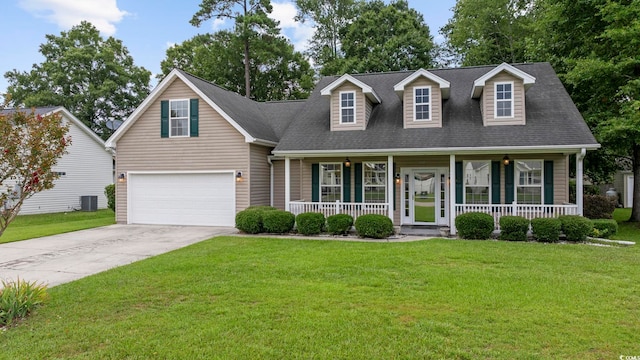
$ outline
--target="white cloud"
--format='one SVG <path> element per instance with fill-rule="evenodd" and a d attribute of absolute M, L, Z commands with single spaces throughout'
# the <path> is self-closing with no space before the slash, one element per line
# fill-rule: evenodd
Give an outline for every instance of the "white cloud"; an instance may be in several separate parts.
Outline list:
<path fill-rule="evenodd" d="M 172 48 L 177 45 L 176 44 L 175 42 L 167 41 L 165 45 L 166 47 L 166 49 Z"/>
<path fill-rule="evenodd" d="M 289 1 L 282 1 L 280 2 L 272 1 L 273 12 L 269 16 L 273 19 L 279 21 L 283 34 L 288 37 L 294 46 L 295 50 L 302 51 L 308 47 L 308 42 L 315 32 L 315 27 L 307 23 L 296 22 L 294 18 L 297 12 L 295 5 Z"/>
<path fill-rule="evenodd" d="M 212 29 L 213 31 L 217 31 L 224 27 L 225 21 L 225 19 L 223 18 L 217 18 L 213 20 L 212 25 Z"/>
<path fill-rule="evenodd" d="M 116 0 L 19 0 L 19 5 L 24 9 L 37 17 L 44 18 L 64 29 L 68 29 L 78 24 L 84 20 L 93 24 L 103 35 L 110 36 L 116 32 L 115 24 L 121 21 L 124 16 L 129 15 L 126 11 L 121 10 L 117 7 Z"/>

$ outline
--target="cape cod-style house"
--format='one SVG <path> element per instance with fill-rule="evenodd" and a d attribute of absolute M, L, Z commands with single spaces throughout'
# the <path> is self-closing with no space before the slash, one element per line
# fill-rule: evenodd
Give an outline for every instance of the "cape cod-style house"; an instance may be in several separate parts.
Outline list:
<path fill-rule="evenodd" d="M 258 103 L 179 70 L 172 70 L 106 143 L 116 150 L 117 200 L 117 222 L 132 223 L 234 226 L 235 213 L 253 205 L 271 205 L 294 212 L 350 213 L 355 217 L 369 212 L 388 215 L 395 225 L 447 226 L 455 233 L 454 218 L 463 212 L 480 211 L 492 214 L 498 223 L 499 216 L 517 214 L 530 218 L 582 213 L 582 166 L 586 151 L 600 147 L 549 63 L 502 65 L 348 75 L 321 78 L 308 100 Z M 576 155 L 577 202 L 569 204 L 569 156 Z"/>

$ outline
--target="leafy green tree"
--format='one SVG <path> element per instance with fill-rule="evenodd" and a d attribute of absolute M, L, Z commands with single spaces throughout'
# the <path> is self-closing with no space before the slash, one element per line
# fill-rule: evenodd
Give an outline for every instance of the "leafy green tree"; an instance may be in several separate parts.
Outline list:
<path fill-rule="evenodd" d="M 423 68 L 430 68 L 434 63 L 433 59 L 434 43 L 428 27 L 420 13 L 409 7 L 406 0 L 399 0 L 386 4 L 380 0 L 360 4 L 357 18 L 346 27 L 342 36 L 342 49 L 344 53 L 344 59 L 338 59 L 337 64 L 323 64 L 336 74 L 392 71 Z"/>
<path fill-rule="evenodd" d="M 353 0 L 296 0 L 296 4 L 298 8 L 298 12 L 296 19 L 303 22 L 310 21 L 315 24 L 315 32 L 309 43 L 309 47 L 307 51 L 313 61 L 320 69 L 320 73 L 324 75 L 331 75 L 331 71 L 330 67 L 324 67 L 323 64 L 334 64 L 344 57 L 341 47 L 341 35 L 356 16 L 359 1 Z"/>
<path fill-rule="evenodd" d="M 11 112 L 0 113 L 0 169 L 0 237 L 18 214 L 24 201 L 34 194 L 54 187 L 54 182 L 60 175 L 51 169 L 56 165 L 59 158 L 66 152 L 71 140 L 67 134 L 69 129 L 68 124 L 62 123 L 60 114 L 37 115 L 32 111 L 22 109 Z"/>
<path fill-rule="evenodd" d="M 603 145 L 617 155 L 630 158 L 634 175 L 634 191 L 631 221 L 640 221 L 640 1 L 634 0 L 603 1 L 598 2 L 596 16 L 603 23 L 602 30 L 590 44 L 590 51 L 585 51 L 585 56 L 567 61 L 572 67 L 566 75 L 566 79 L 575 102 Z"/>
<path fill-rule="evenodd" d="M 528 31 L 531 21 L 530 13 L 533 2 L 528 0 L 458 0 L 453 10 L 453 16 L 439 32 L 446 37 L 446 45 L 452 53 L 460 54 L 462 58 L 462 64 L 466 66 L 476 65 L 497 64 L 504 62 L 512 63 L 521 62 L 528 60 L 526 56 L 526 43 Z"/>
<path fill-rule="evenodd" d="M 103 39 L 96 28 L 88 22 L 83 22 L 67 32 L 61 32 L 60 36 L 46 35 L 47 42 L 40 46 L 40 52 L 45 58 L 44 62 L 33 65 L 32 70 L 28 72 L 10 71 L 4 75 L 9 84 L 7 90 L 13 106 L 64 106 L 85 124 L 105 139 L 113 132 L 106 128 L 105 121 L 115 119 L 124 119 L 138 106 L 149 93 L 150 72 L 142 67 L 135 66 L 133 59 L 120 40 L 111 37 Z"/>
<path fill-rule="evenodd" d="M 280 35 L 274 36 L 267 34 L 253 33 L 252 41 L 250 70 L 251 86 L 250 90 L 253 98 L 259 101 L 264 101 L 306 98 L 313 87 L 313 80 L 314 74 L 309 63 L 301 53 L 295 51 L 290 42 Z M 243 42 L 239 34 L 229 31 L 219 31 L 212 34 L 199 35 L 167 50 L 167 56 L 162 62 L 160 67 L 166 76 L 175 66 L 197 76 L 215 83 L 229 90 L 239 93 L 244 94 L 245 89 L 243 81 Z"/>
<path fill-rule="evenodd" d="M 270 0 L 201 0 L 200 8 L 193 16 L 190 23 L 195 26 L 200 26 L 202 22 L 213 18 L 222 19 L 227 18 L 235 20 L 236 32 L 239 36 L 243 45 L 244 64 L 245 96 L 251 98 L 251 54 L 250 49 L 252 41 L 255 32 L 273 34 L 276 28 L 276 22 L 267 15 L 272 12 L 272 8 Z"/>

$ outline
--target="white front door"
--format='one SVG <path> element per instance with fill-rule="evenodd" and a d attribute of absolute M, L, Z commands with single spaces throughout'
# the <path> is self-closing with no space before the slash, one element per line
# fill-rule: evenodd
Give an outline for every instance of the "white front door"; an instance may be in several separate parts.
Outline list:
<path fill-rule="evenodd" d="M 448 205 L 449 198 L 447 182 L 448 169 L 444 168 L 429 168 L 419 169 L 403 169 L 402 174 L 402 202 L 403 206 L 402 213 L 402 224 L 427 225 L 448 225 Z"/>

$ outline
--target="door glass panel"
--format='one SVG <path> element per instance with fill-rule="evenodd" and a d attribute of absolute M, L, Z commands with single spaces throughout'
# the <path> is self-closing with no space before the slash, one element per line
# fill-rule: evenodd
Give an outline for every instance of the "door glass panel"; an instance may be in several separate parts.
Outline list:
<path fill-rule="evenodd" d="M 414 176 L 414 222 L 423 222 L 434 223 L 436 220 L 436 191 L 440 189 L 436 189 L 436 175 L 434 172 L 422 171 L 415 171 Z"/>
<path fill-rule="evenodd" d="M 446 183 L 445 174 L 440 174 L 440 218 L 442 219 L 446 218 L 446 202 L 445 204 L 446 198 Z"/>

